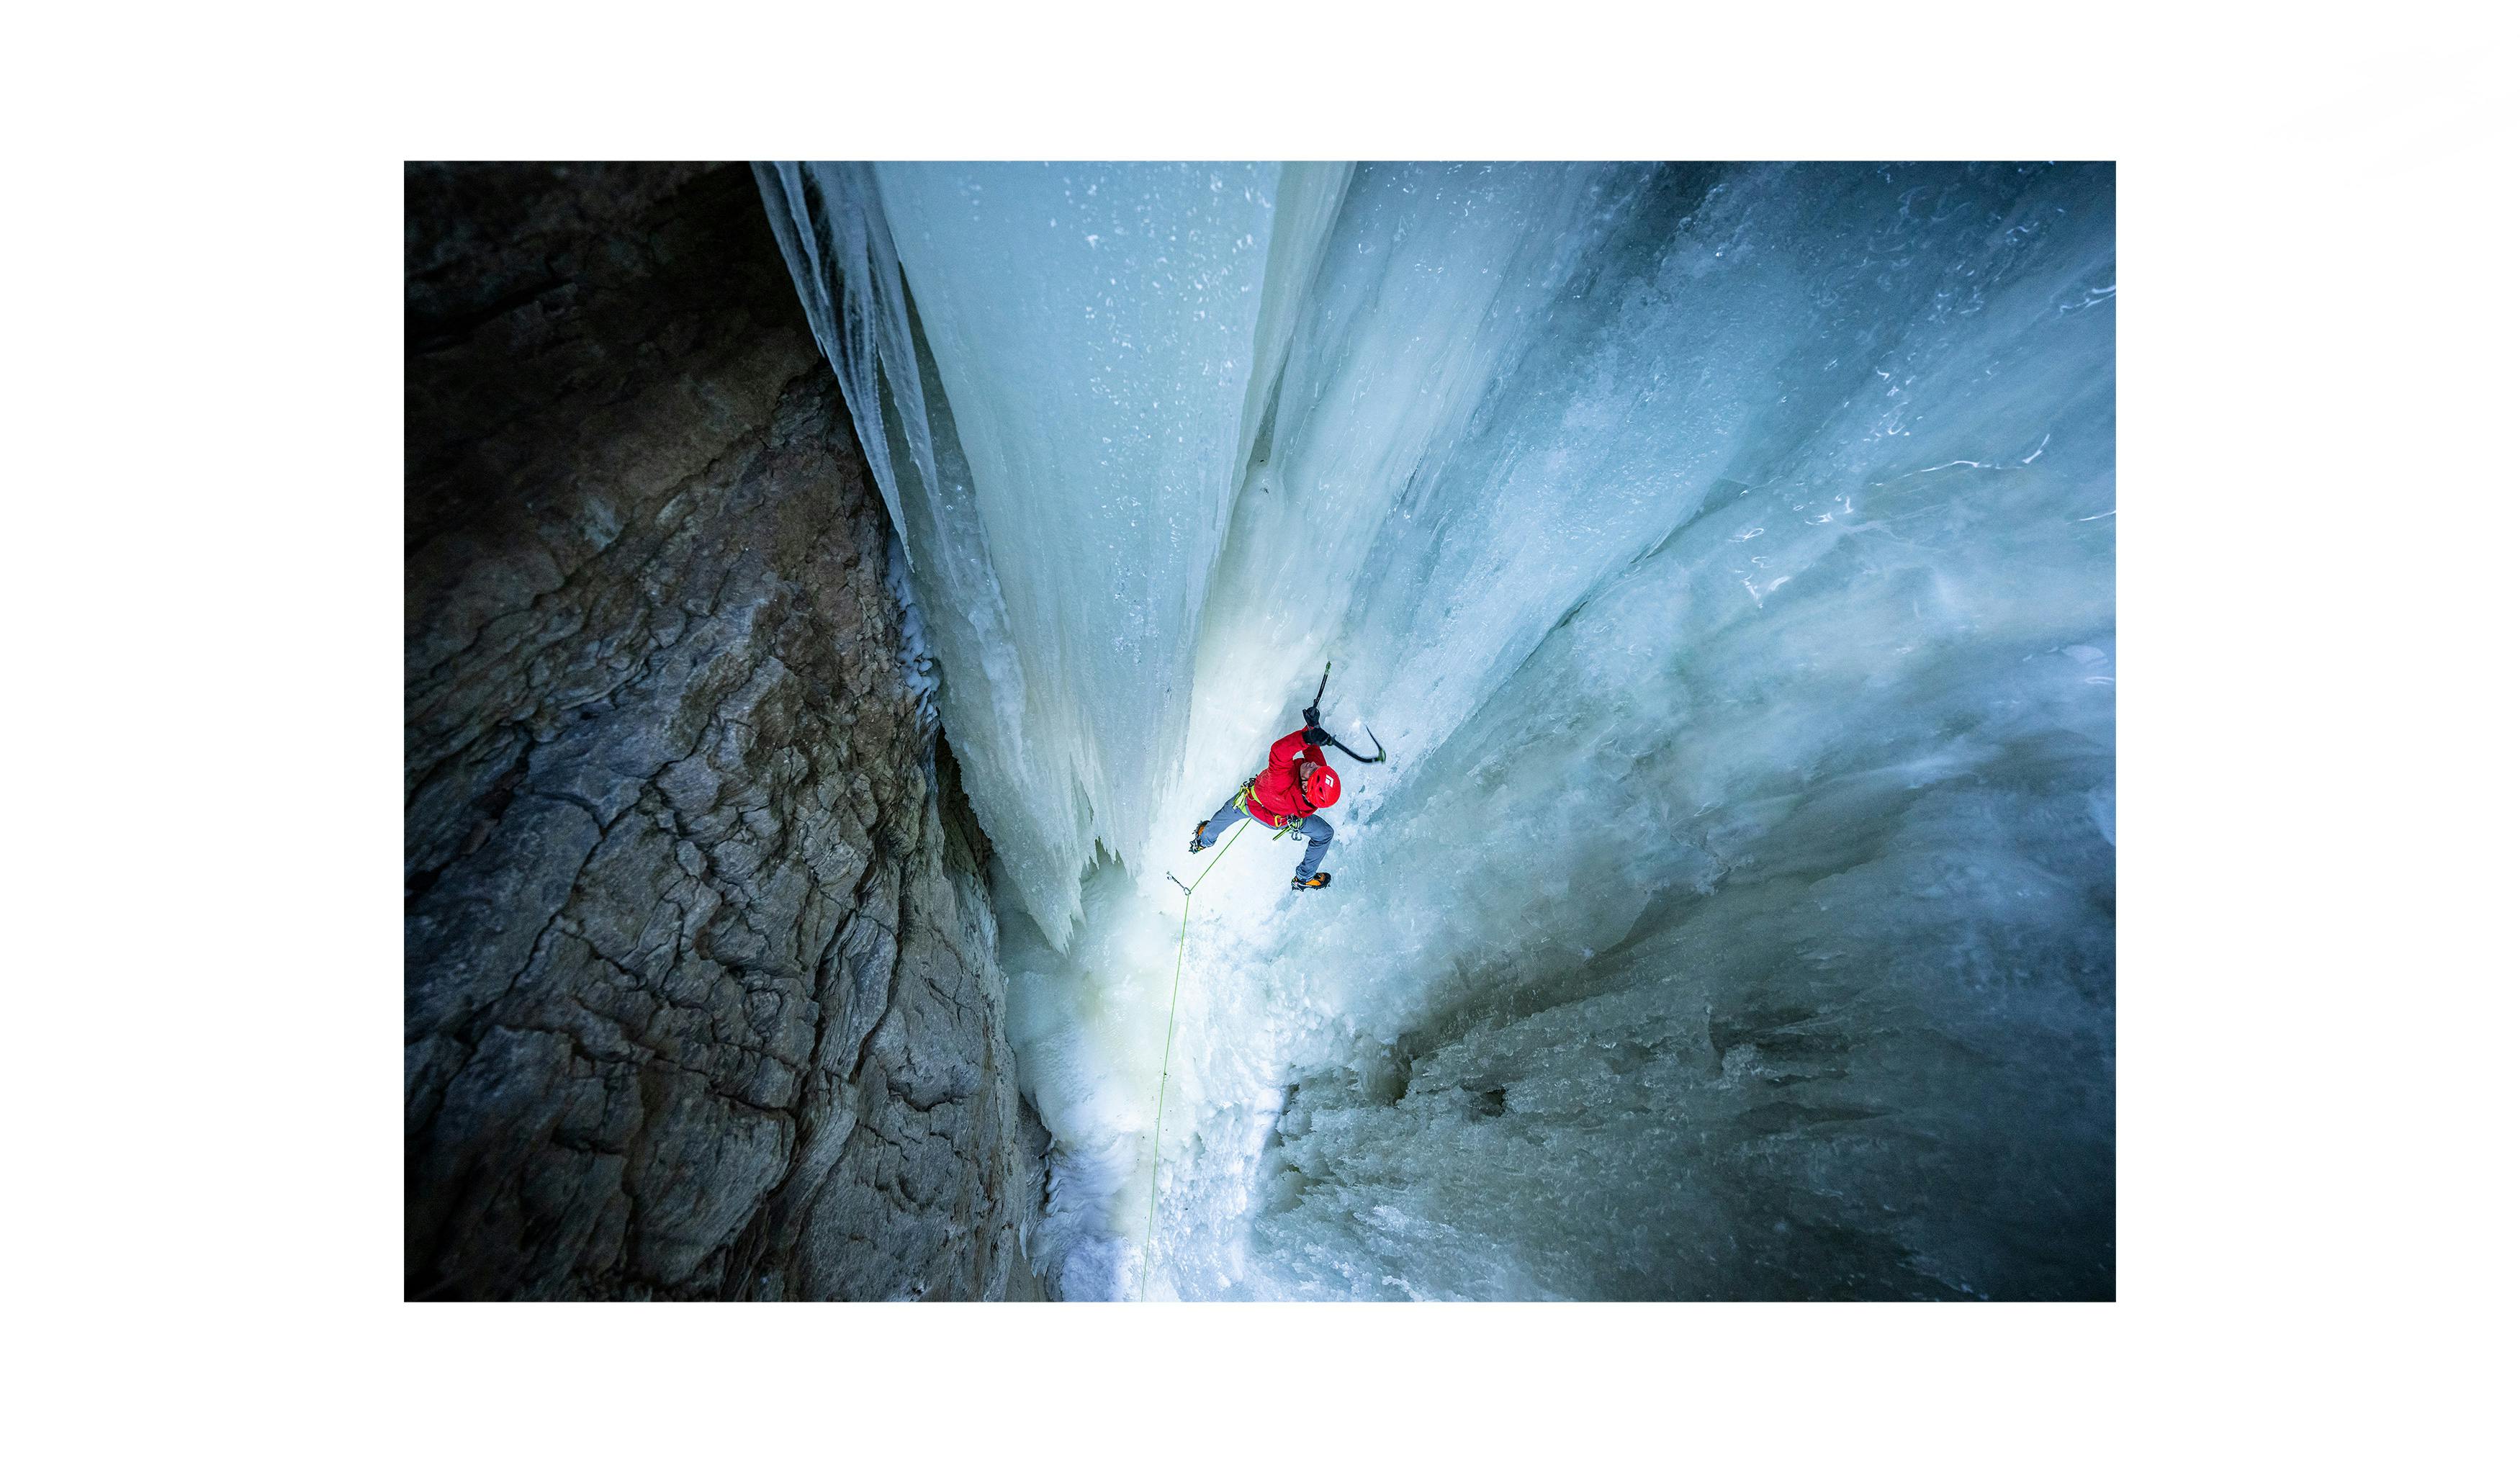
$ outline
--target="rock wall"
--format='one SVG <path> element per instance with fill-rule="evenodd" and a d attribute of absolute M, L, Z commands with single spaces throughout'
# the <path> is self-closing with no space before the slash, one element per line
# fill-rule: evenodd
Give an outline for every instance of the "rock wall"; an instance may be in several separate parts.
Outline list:
<path fill-rule="evenodd" d="M 406 665 L 406 1287 L 411 1298 L 1007 1298 L 1038 1295 L 1020 1248 L 1041 1197 L 1040 1131 L 1015 1095 L 984 868 L 991 854 L 901 668 L 900 607 L 885 586 L 888 527 L 832 378 L 811 342 L 746 172 L 740 165 L 415 166 L 407 171 Z"/>

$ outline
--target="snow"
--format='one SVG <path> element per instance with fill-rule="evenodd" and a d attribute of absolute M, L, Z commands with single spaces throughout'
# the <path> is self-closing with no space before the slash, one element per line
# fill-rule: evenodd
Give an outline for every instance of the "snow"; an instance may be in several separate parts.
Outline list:
<path fill-rule="evenodd" d="M 764 165 L 763 193 L 905 540 L 955 754 L 992 841 L 1019 1079 L 1056 1137 L 1053 1210 L 1035 1257 L 1071 1297 L 1137 1293 L 1173 958 L 1185 952 L 1148 1294 L 1185 1297 L 2100 1296 L 2114 1292 L 2114 217 L 2107 167 Z M 1350 773 L 1325 893 L 1286 889 L 1298 847 L 1254 835 L 1193 859 L 1186 839 L 1308 701 L 1327 658 L 1330 729 L 1357 746 L 1369 722 L 1393 760 Z M 1215 859 L 1186 924 L 1176 885 Z"/>

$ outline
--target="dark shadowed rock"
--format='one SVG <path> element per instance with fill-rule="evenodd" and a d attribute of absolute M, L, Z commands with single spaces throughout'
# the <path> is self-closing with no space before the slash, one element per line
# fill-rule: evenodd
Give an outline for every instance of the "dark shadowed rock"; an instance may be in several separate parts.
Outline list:
<path fill-rule="evenodd" d="M 1038 1205 L 1039 1168 L 1012 1085 L 981 835 L 900 671 L 900 610 L 884 586 L 888 529 L 834 386 L 806 331 L 744 169 L 713 165 L 416 166 L 407 171 L 406 667 L 406 1276 L 411 1297 L 998 1298 L 1037 1294 L 1019 1241 Z"/>

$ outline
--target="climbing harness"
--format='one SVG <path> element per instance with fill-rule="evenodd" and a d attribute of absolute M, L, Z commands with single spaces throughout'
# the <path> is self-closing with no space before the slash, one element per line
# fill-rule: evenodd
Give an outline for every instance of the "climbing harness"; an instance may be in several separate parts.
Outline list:
<path fill-rule="evenodd" d="M 1142 1259 L 1140 1301 L 1144 1301 L 1148 1269 L 1150 1265 L 1156 1195 L 1160 1177 L 1160 1142 L 1161 1121 L 1169 1072 L 1169 1059 L 1178 1008 L 1178 998 L 1191 904 L 1196 888 L 1214 869 L 1247 824 L 1238 824 L 1226 838 L 1218 858 L 1190 884 L 1183 886 L 1178 878 L 1168 874 L 1185 892 L 1185 906 L 1181 931 L 1177 944 L 1176 964 L 1154 1127 L 1153 1172 L 1150 1176 L 1148 1216 Z"/>
<path fill-rule="evenodd" d="M 1281 840 L 1290 831 L 1301 826 L 1303 820 L 1300 816 L 1282 822 L 1274 820 L 1278 816 L 1263 810 L 1255 810 L 1248 800 L 1257 780 L 1255 776 L 1246 779 L 1233 800 L 1233 805 L 1251 820 L 1274 828 L 1273 841 Z"/>

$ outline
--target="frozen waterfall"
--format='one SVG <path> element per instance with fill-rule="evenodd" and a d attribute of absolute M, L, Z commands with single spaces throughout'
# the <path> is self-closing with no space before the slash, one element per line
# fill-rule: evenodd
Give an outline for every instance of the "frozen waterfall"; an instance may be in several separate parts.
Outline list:
<path fill-rule="evenodd" d="M 1132 1297 L 1149 1245 L 1153 1296 L 1192 1298 L 2105 1297 L 2114 1294 L 2114 182 L 2108 166 L 1181 165 L 760 165 L 767 208 L 907 549 L 948 733 L 1000 862 L 999 914 L 1022 1086 L 1056 1136 L 1053 1215 L 1033 1253 L 1069 1298 Z M 1328 659 L 1329 727 L 1354 745 L 1369 721 L 1392 760 L 1349 773 L 1324 893 L 1288 890 L 1294 849 L 1252 827 L 1229 852 L 1185 853 L 1189 832 L 1294 725 Z M 1191 909 L 1158 1179 L 1151 1133 L 1186 880 L 1220 859 Z"/>

